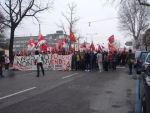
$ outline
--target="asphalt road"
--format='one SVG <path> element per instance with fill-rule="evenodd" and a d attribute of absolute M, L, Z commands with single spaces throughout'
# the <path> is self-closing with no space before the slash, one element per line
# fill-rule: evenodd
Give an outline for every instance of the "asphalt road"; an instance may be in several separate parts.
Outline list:
<path fill-rule="evenodd" d="M 116 71 L 111 70 L 107 72 L 101 72 L 95 71 L 91 72 L 73 71 L 47 71 L 45 76 L 36 77 L 36 72 L 34 71 L 23 72 L 19 71 L 14 72 L 10 72 L 9 75 L 4 78 L 0 78 L 0 113 L 133 113 L 135 104 L 135 81 L 132 77 L 127 74 L 127 68 L 117 68 Z"/>

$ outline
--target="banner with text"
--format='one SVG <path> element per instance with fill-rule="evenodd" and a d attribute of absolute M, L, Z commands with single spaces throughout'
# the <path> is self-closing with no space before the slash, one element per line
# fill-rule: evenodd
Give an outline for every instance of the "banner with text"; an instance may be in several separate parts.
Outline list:
<path fill-rule="evenodd" d="M 71 61 L 72 55 L 64 55 L 50 54 L 47 54 L 43 55 L 43 60 L 44 58 L 43 65 L 44 69 L 47 70 L 71 70 Z M 36 64 L 34 63 L 35 61 L 35 57 L 33 56 L 16 56 L 15 55 L 14 60 L 13 68 L 19 70 L 37 70 Z"/>

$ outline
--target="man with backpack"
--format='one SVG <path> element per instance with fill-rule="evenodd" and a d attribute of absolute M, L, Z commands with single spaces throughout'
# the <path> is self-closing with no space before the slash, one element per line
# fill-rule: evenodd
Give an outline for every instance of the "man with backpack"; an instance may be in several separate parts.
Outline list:
<path fill-rule="evenodd" d="M 135 57 L 134 54 L 133 54 L 131 49 L 130 48 L 127 59 L 129 68 L 129 75 L 132 75 L 132 70 L 135 58 L 134 60 Z"/>

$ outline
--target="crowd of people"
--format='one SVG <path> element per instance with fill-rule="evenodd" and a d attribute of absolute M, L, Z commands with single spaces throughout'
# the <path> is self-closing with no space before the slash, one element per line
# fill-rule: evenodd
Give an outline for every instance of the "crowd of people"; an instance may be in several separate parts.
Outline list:
<path fill-rule="evenodd" d="M 125 66 L 128 62 L 129 70 L 129 74 L 132 74 L 132 69 L 134 61 L 134 56 L 131 49 L 129 52 L 124 52 L 126 51 L 118 52 L 116 51 L 112 52 L 100 51 L 96 52 L 90 51 L 85 51 L 81 52 L 79 51 L 75 51 L 71 53 L 72 52 L 62 52 L 56 53 L 60 55 L 65 55 L 72 54 L 71 69 L 71 70 L 76 71 L 80 70 L 89 72 L 90 71 L 99 70 L 100 72 L 105 71 L 107 71 L 111 69 L 114 70 L 116 70 L 116 66 L 118 65 Z M 3 77 L 2 69 L 4 66 L 6 71 L 7 70 L 9 69 L 9 62 L 10 64 L 9 57 L 6 55 L 1 55 L 0 58 L 0 76 Z M 39 67 L 43 67 L 42 68 L 44 67 L 40 65 L 37 65 L 38 73 L 39 73 Z M 53 52 L 54 53 L 44 53 L 47 54 L 53 54 L 57 52 Z M 21 56 L 20 54 L 16 54 L 17 56 Z M 44 69 L 42 69 L 44 76 Z M 33 55 L 36 55 L 34 52 Z M 38 77 L 40 75 L 38 74 L 37 74 Z M 29 54 L 32 55 L 32 53 Z"/>
<path fill-rule="evenodd" d="M 108 71 L 110 69 L 116 70 L 116 66 L 118 65 L 125 66 L 127 63 L 130 64 L 130 60 L 131 58 L 134 59 L 134 55 L 133 57 L 129 57 L 130 56 L 131 50 L 128 52 L 124 52 L 126 51 L 120 52 L 116 52 L 118 51 L 110 52 L 112 51 L 108 52 L 105 51 L 101 52 L 99 51 L 95 53 L 91 51 L 83 52 L 85 51 L 81 52 L 74 52 L 72 56 L 72 70 L 78 70 L 87 71 L 91 71 L 99 69 L 100 73 L 101 72 L 104 70 L 104 71 Z M 132 67 L 131 66 L 131 65 L 130 65 L 130 69 L 130 71 Z M 130 73 L 131 74 L 132 74 L 131 70 Z"/>

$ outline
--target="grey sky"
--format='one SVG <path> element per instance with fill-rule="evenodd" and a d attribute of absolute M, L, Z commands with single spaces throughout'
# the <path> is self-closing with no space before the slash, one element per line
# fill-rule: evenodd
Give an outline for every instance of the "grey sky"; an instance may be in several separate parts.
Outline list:
<path fill-rule="evenodd" d="M 76 26 L 77 31 L 77 35 L 81 34 L 80 35 L 85 37 L 86 38 L 82 39 L 82 42 L 87 39 L 88 42 L 91 42 L 92 39 L 95 44 L 100 43 L 105 43 L 105 45 L 106 45 L 108 37 L 114 34 L 116 39 L 120 40 L 122 44 L 128 39 L 123 36 L 118 29 L 118 21 L 116 17 L 117 17 L 117 9 L 115 5 L 109 4 L 105 1 L 107 0 L 55 0 L 54 2 L 53 9 L 51 9 L 39 15 L 41 23 L 41 30 L 43 35 L 44 35 L 56 32 L 56 30 L 60 30 L 59 29 L 56 24 L 59 24 L 61 19 L 62 21 L 63 19 L 61 12 L 66 12 L 67 8 L 67 4 L 73 2 L 77 4 L 77 13 L 76 15 L 80 17 L 80 20 Z M 17 28 L 15 36 L 21 36 L 38 35 L 38 24 L 33 24 L 33 23 L 32 19 L 24 19 L 22 24 Z M 98 21 L 96 22 L 91 23 L 91 25 L 89 28 L 88 23 L 90 21 Z M 105 21 L 104 22 L 105 19 L 110 19 Z"/>

